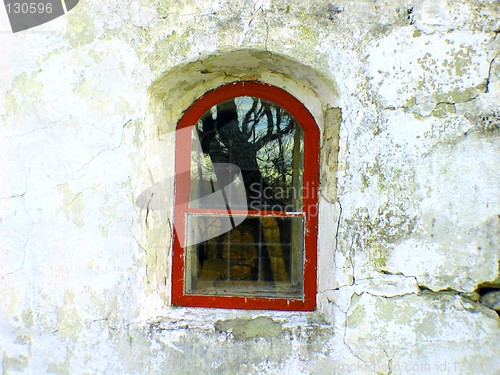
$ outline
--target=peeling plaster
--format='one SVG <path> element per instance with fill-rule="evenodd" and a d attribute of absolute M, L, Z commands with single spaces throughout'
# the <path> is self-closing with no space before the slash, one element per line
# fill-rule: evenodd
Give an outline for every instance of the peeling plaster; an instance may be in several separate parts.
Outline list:
<path fill-rule="evenodd" d="M 2 257 L 0 264 L 0 372 L 147 372 L 262 373 L 493 373 L 498 372 L 499 319 L 497 312 L 499 241 L 498 131 L 499 127 L 498 6 L 493 0 L 459 2 L 419 0 L 409 5 L 402 1 L 258 1 L 156 2 L 142 1 L 104 4 L 96 1 L 81 2 L 68 15 L 39 27 L 35 32 L 12 35 L 5 17 L 0 20 L 0 43 L 7 52 L 0 62 L 0 230 Z M 257 79 L 284 88 L 305 104 L 322 129 L 321 151 L 318 294 L 318 311 L 307 313 L 174 308 L 169 306 L 173 184 L 165 182 L 173 169 L 173 129 L 184 110 L 206 91 L 228 82 Z"/>

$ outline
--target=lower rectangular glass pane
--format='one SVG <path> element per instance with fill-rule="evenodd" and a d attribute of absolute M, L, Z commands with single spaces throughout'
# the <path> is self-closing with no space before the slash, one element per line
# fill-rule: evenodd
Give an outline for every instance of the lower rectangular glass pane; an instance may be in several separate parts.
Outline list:
<path fill-rule="evenodd" d="M 188 214 L 186 222 L 188 245 L 185 250 L 185 293 L 199 295 L 256 296 L 254 297 L 303 298 L 303 268 L 304 264 L 303 241 L 303 216 L 290 217 L 274 216 L 241 216 Z"/>

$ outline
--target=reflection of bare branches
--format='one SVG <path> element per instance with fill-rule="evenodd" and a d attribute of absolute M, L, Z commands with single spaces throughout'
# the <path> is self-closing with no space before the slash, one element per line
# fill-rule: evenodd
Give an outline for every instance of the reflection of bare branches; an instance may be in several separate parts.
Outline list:
<path fill-rule="evenodd" d="M 204 154 L 209 156 L 212 163 L 232 163 L 237 165 L 241 168 L 245 187 L 258 186 L 261 192 L 266 188 L 287 190 L 291 187 L 293 170 L 294 146 L 295 138 L 293 134 L 301 130 L 293 119 L 283 108 L 258 98 L 242 97 L 221 103 L 214 107 L 203 116 L 197 127 L 198 133 Z M 278 198 L 266 203 L 277 204 L 288 204 L 289 202 L 282 201 Z"/>
<path fill-rule="evenodd" d="M 257 100 L 253 100 L 252 106 L 251 108 L 246 114 L 242 124 L 242 132 L 245 134 L 247 141 L 253 134 L 255 138 L 255 127 L 258 122 L 259 117 L 260 118 L 261 114 L 259 113 L 256 114 L 255 112 L 257 108 L 258 101 Z M 249 128 L 248 124 L 249 126 L 250 121 L 252 121 L 252 126 Z"/>
<path fill-rule="evenodd" d="M 267 130 L 265 135 L 258 140 L 257 139 L 256 145 L 257 149 L 261 149 L 263 147 L 268 143 L 274 140 L 281 140 L 283 136 L 292 132 L 295 127 L 295 123 L 286 115 L 287 123 L 286 127 L 282 130 L 280 126 L 282 115 L 284 111 L 281 107 L 271 106 L 267 101 L 262 104 L 266 118 L 267 124 Z M 276 116 L 273 116 L 272 109 L 274 109 Z M 274 130 L 276 126 L 276 132 Z M 273 118 L 276 117 L 276 120 Z"/>

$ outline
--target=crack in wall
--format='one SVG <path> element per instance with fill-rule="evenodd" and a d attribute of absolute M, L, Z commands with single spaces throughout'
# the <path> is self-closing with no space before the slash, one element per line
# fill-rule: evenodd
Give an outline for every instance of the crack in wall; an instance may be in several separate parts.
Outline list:
<path fill-rule="evenodd" d="M 357 354 L 355 350 L 348 344 L 347 339 L 347 338 L 348 316 L 350 311 L 354 304 L 353 301 L 354 296 L 360 297 L 361 296 L 354 293 L 353 293 L 350 298 L 350 304 L 349 308 L 345 311 L 344 324 L 343 342 L 344 344 L 349 350 L 353 356 L 360 360 L 364 365 L 368 367 L 368 365 L 367 361 L 362 358 L 359 354 Z M 341 311 L 343 310 L 338 309 Z"/>
<path fill-rule="evenodd" d="M 486 304 L 482 296 L 490 292 L 500 293 L 500 288 L 496 287 L 490 288 L 486 287 L 487 291 L 483 290 L 479 283 L 478 286 L 471 292 L 463 291 L 448 287 L 435 290 L 423 285 L 419 285 L 419 287 L 421 294 L 444 295 L 455 295 L 460 297 L 472 303 L 477 303 L 495 312 L 500 315 L 500 310 L 488 303 Z M 498 304 L 500 297 L 496 297 Z"/>
<path fill-rule="evenodd" d="M 339 216 L 337 222 L 337 226 L 335 236 L 335 253 L 339 252 L 338 251 L 339 239 L 338 237 L 340 228 L 340 224 L 342 216 L 342 206 L 340 202 L 341 201 L 338 201 L 339 209 Z"/>
<path fill-rule="evenodd" d="M 381 109 L 390 111 L 403 110 L 406 112 L 410 112 L 418 115 L 423 118 L 428 118 L 435 115 L 433 115 L 438 107 L 444 105 L 448 105 L 453 106 L 456 113 L 456 104 L 468 103 L 473 101 L 478 98 L 481 92 L 475 92 L 476 93 L 471 93 L 471 95 L 468 99 L 464 100 L 450 101 L 439 101 L 433 102 L 433 101 L 417 103 L 411 105 L 405 106 L 404 105 L 400 106 L 392 106 L 384 107 Z M 415 109 L 422 105 L 428 103 L 433 103 L 433 109 L 426 112 L 431 112 L 428 114 L 424 114 L 418 113 Z M 485 91 L 481 93 L 485 93 L 488 91 Z"/>
<path fill-rule="evenodd" d="M 489 88 L 491 81 L 493 66 L 497 58 L 500 54 L 500 52 L 497 52 L 493 58 L 491 60 L 489 64 L 487 80 L 486 79 L 485 89 L 485 93 L 489 93 L 490 92 L 490 88 Z"/>
<path fill-rule="evenodd" d="M 26 239 L 23 245 L 23 257 L 21 263 L 21 265 L 16 269 L 12 271 L 6 273 L 2 275 L 0 275 L 0 279 L 3 279 L 8 276 L 16 273 L 23 269 L 26 261 L 28 243 L 30 242 L 32 232 L 35 224 L 33 219 L 29 212 L 28 212 L 25 207 L 24 210 L 28 216 L 31 222 L 30 227 L 30 228 L 27 235 L 26 234 Z"/>
<path fill-rule="evenodd" d="M 388 361 L 387 367 L 388 369 L 387 375 L 393 374 L 392 373 L 392 364 L 393 358 L 389 356 L 386 350 L 384 349 L 382 349 Z"/>
<path fill-rule="evenodd" d="M 81 167 L 76 170 L 73 176 L 74 176 L 83 170 L 88 168 L 91 163 L 102 154 L 106 152 L 112 152 L 118 149 L 122 146 L 125 135 L 125 128 L 128 124 L 132 122 L 132 119 L 128 119 L 122 126 L 121 135 L 120 140 L 117 145 L 110 148 L 107 148 L 100 151 L 98 153 L 91 157 L 89 161 L 84 163 Z M 84 175 L 83 174 L 77 177 L 73 177 L 72 179 L 75 180 L 82 177 Z"/>
<path fill-rule="evenodd" d="M 29 167 L 25 179 L 25 184 L 24 191 L 21 193 L 20 193 L 5 197 L 0 197 L 0 200 L 6 200 L 18 198 L 24 198 L 28 191 L 28 181 L 31 171 L 31 167 Z"/>
<path fill-rule="evenodd" d="M 376 295 L 366 291 L 359 293 L 353 292 L 349 299 L 349 306 L 345 311 L 333 300 L 329 298 L 328 301 L 334 305 L 343 316 L 343 334 L 342 339 L 343 343 L 354 357 L 358 359 L 365 365 L 365 369 L 376 371 L 372 366 L 374 363 L 366 359 L 359 352 L 349 341 L 350 334 L 349 333 L 351 312 L 356 306 L 358 301 L 364 294 L 372 296 L 376 298 L 391 299 L 401 299 L 408 295 L 415 295 L 413 294 L 421 295 L 429 292 L 407 293 L 402 295 L 386 296 Z M 380 348 L 387 360 L 386 368 L 387 370 L 386 374 L 393 374 L 393 367 L 394 355 L 390 355 L 388 351 L 384 348 Z M 434 294 L 453 295 L 457 295 L 464 299 L 476 304 L 480 302 L 470 300 L 467 296 L 457 291 L 451 293 L 447 289 L 446 291 L 436 292 L 431 292 Z M 434 343 L 441 343 L 444 341 L 438 340 L 429 340 L 425 341 L 431 345 Z M 476 340 L 470 341 L 470 345 L 477 344 Z M 400 276 L 417 279 L 413 276 L 401 275 Z M 378 370 L 381 367 L 377 367 Z"/>
<path fill-rule="evenodd" d="M 62 120 L 59 120 L 55 121 L 49 122 L 49 124 L 45 126 L 40 128 L 34 129 L 28 132 L 10 135 L 8 135 L 1 138 L 14 138 L 27 136 L 32 134 L 46 130 L 53 127 L 57 124 L 62 123 Z"/>
<path fill-rule="evenodd" d="M 267 13 L 262 9 L 262 5 L 261 7 L 263 16 L 263 21 L 266 26 L 266 33 L 264 47 L 265 51 L 269 51 L 268 46 L 269 36 L 269 32 L 270 28 L 269 24 L 267 20 Z"/>
<path fill-rule="evenodd" d="M 155 287 L 150 281 L 150 273 L 148 263 L 149 265 L 148 259 L 147 261 L 148 252 L 145 247 L 139 241 L 132 231 L 131 228 L 134 222 L 131 222 L 130 226 L 129 227 L 129 232 L 139 248 L 143 251 L 146 257 L 145 264 L 145 270 L 146 282 L 155 292 L 159 292 L 158 291 Z"/>
<path fill-rule="evenodd" d="M 65 326 L 66 327 L 60 328 L 59 326 L 54 330 L 50 333 L 55 334 L 59 332 L 63 332 L 67 330 L 76 329 L 81 329 L 85 327 L 94 323 L 103 322 L 107 322 L 109 323 L 109 317 L 104 317 L 106 318 L 100 318 L 91 320 L 87 320 L 82 322 L 78 322 L 74 324 Z M 107 324 L 108 328 L 112 329 L 113 330 L 117 330 L 117 328 L 110 325 L 111 324 Z"/>

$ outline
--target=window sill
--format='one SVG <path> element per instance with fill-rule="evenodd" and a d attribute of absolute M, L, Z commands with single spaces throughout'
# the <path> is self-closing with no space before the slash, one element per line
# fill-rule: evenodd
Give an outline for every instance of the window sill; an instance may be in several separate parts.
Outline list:
<path fill-rule="evenodd" d="M 265 310 L 245 310 L 210 308 L 171 307 L 165 314 L 148 320 L 147 323 L 154 331 L 180 331 L 187 330 L 197 332 L 207 332 L 214 331 L 225 332 L 237 338 L 235 334 L 229 329 L 220 329 L 226 327 L 232 327 L 231 323 L 240 324 L 252 323 L 258 319 L 266 318 L 265 324 L 278 328 L 282 334 L 301 331 L 322 330 L 333 331 L 333 327 L 325 321 L 318 312 L 283 311 Z M 262 334 L 253 337 L 270 337 L 264 330 Z"/>

